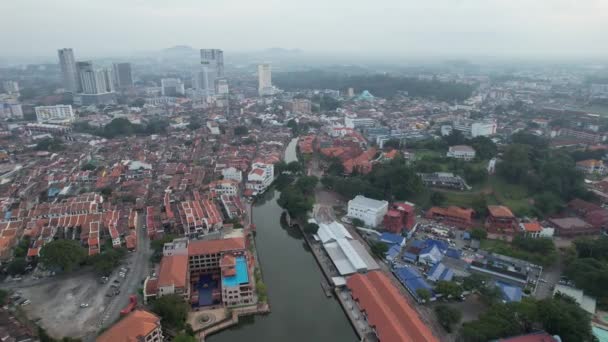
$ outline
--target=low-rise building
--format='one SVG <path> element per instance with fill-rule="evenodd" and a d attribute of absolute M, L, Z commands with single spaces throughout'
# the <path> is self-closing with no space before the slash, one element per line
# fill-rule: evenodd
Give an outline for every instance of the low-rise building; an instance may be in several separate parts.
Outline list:
<path fill-rule="evenodd" d="M 570 237 L 590 235 L 600 234 L 600 229 L 594 227 L 590 224 L 577 217 L 569 217 L 567 218 L 553 218 L 548 220 L 549 224 L 555 228 L 555 235 L 562 237 Z"/>
<path fill-rule="evenodd" d="M 381 222 L 388 211 L 388 201 L 381 201 L 368 198 L 361 195 L 359 195 L 348 202 L 348 210 L 347 217 L 359 219 L 364 222 L 365 225 L 376 229 Z"/>
<path fill-rule="evenodd" d="M 76 117 L 74 113 L 71 105 L 57 105 L 53 106 L 41 106 L 35 107 L 35 111 L 38 123 L 70 123 L 74 121 Z"/>
<path fill-rule="evenodd" d="M 606 169 L 604 164 L 602 160 L 588 159 L 589 160 L 584 160 L 576 162 L 576 169 L 577 169 L 587 174 L 595 174 L 602 175 L 606 173 Z"/>
<path fill-rule="evenodd" d="M 96 338 L 96 342 L 132 342 L 136 341 L 141 342 L 163 342 L 163 337 L 161 323 L 159 317 L 145 310 L 135 310 L 120 320 Z"/>
<path fill-rule="evenodd" d="M 393 233 L 401 233 L 404 228 L 408 230 L 413 229 L 415 222 L 415 208 L 414 204 L 407 202 L 402 203 L 393 203 L 388 211 L 384 217 L 383 221 L 383 225 L 386 230 Z"/>
<path fill-rule="evenodd" d="M 450 146 L 448 151 L 446 155 L 447 155 L 447 157 L 459 159 L 467 161 L 474 159 L 476 154 L 474 149 L 470 146 L 464 145 L 456 145 L 454 146 Z"/>
<path fill-rule="evenodd" d="M 252 190 L 254 195 L 264 192 L 272 183 L 274 179 L 274 165 L 260 162 L 252 163 L 252 168 L 248 175 L 246 186 L 246 189 Z"/>
<path fill-rule="evenodd" d="M 234 180 L 240 183 L 243 179 L 242 171 L 234 167 L 229 167 L 221 170 L 221 172 L 224 179 L 229 179 Z"/>
<path fill-rule="evenodd" d="M 552 238 L 554 234 L 555 229 L 551 227 L 543 227 L 537 220 L 532 222 L 528 222 L 520 223 L 519 227 L 521 232 L 527 237 L 534 238 Z"/>
<path fill-rule="evenodd" d="M 347 280 L 346 285 L 357 305 L 365 314 L 367 321 L 377 335 L 379 341 L 386 342 L 401 342 L 405 341 L 428 342 L 438 342 L 439 340 L 423 322 L 416 311 L 409 305 L 403 296 L 386 275 L 379 271 L 374 271 L 364 274 L 357 274 L 350 276 Z"/>
<path fill-rule="evenodd" d="M 424 185 L 428 187 L 437 187 L 441 188 L 454 189 L 463 191 L 466 190 L 470 190 L 471 188 L 462 177 L 453 174 L 448 172 L 437 172 L 433 173 L 418 173 L 418 175 L 421 179 Z"/>
<path fill-rule="evenodd" d="M 517 218 L 515 216 L 508 207 L 499 205 L 492 205 L 488 207 L 488 216 L 485 223 L 485 226 L 487 230 L 494 233 L 509 234 L 514 234 L 518 226 Z"/>
<path fill-rule="evenodd" d="M 433 207 L 428 210 L 425 214 L 426 218 L 435 220 L 445 224 L 451 226 L 457 227 L 461 229 L 465 229 L 472 226 L 472 219 L 474 212 L 471 208 L 463 208 L 454 206 L 450 206 L 446 208 L 440 207 Z"/>

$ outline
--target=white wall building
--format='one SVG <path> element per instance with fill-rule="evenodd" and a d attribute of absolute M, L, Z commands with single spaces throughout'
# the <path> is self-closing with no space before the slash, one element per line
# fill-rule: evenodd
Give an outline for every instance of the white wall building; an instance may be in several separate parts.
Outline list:
<path fill-rule="evenodd" d="M 76 118 L 71 105 L 56 105 L 54 106 L 41 106 L 35 107 L 35 111 L 38 123 L 69 123 L 73 122 Z"/>
<path fill-rule="evenodd" d="M 221 134 L 221 131 L 218 124 L 216 122 L 212 121 L 208 121 L 206 125 L 207 127 L 213 135 L 217 135 Z"/>
<path fill-rule="evenodd" d="M 497 126 L 498 125 L 494 122 L 475 122 L 471 124 L 471 135 L 473 138 L 479 136 L 490 136 L 496 134 Z"/>
<path fill-rule="evenodd" d="M 467 161 L 469 161 L 475 158 L 475 151 L 472 147 L 465 145 L 454 145 L 456 146 L 451 146 L 449 147 L 449 151 L 447 153 L 447 157 L 455 158 Z"/>
<path fill-rule="evenodd" d="M 185 94 L 185 88 L 183 83 L 181 79 L 175 78 L 162 78 L 161 81 L 161 92 L 163 96 L 181 96 Z"/>
<path fill-rule="evenodd" d="M 365 224 L 367 226 L 375 228 L 381 223 L 388 210 L 388 202 L 371 199 L 360 195 L 359 195 L 348 202 L 348 211 L 347 216 L 351 218 L 356 218 L 362 220 Z"/>
<path fill-rule="evenodd" d="M 242 182 L 243 178 L 242 173 L 242 171 L 237 169 L 234 167 L 230 167 L 226 168 L 221 171 L 222 173 L 223 178 L 226 179 L 234 180 L 238 182 Z"/>
<path fill-rule="evenodd" d="M 359 128 L 371 127 L 375 126 L 376 122 L 376 120 L 372 118 L 354 118 L 349 116 L 345 116 L 344 122 L 345 122 L 345 127 L 354 129 Z"/>
<path fill-rule="evenodd" d="M 274 91 L 272 84 L 271 69 L 271 65 L 267 63 L 258 65 L 258 92 L 260 96 L 268 95 L 272 95 Z"/>
<path fill-rule="evenodd" d="M 274 165 L 258 162 L 252 164 L 252 169 L 249 173 L 246 185 L 246 188 L 253 190 L 255 194 L 264 192 L 270 185 L 274 179 Z"/>

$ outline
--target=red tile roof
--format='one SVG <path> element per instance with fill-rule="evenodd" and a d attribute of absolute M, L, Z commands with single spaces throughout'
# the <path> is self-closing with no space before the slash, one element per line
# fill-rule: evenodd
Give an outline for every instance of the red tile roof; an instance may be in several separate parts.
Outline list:
<path fill-rule="evenodd" d="M 170 286 L 174 286 L 177 288 L 185 288 L 187 284 L 188 260 L 188 256 L 184 255 L 174 255 L 170 256 L 164 256 L 161 260 L 157 285 L 159 287 Z"/>
<path fill-rule="evenodd" d="M 347 286 L 351 291 L 353 297 L 366 314 L 370 325 L 374 327 L 380 341 L 385 342 L 424 342 L 439 341 L 422 321 L 416 312 L 392 283 L 386 275 L 379 271 L 373 271 L 366 274 L 356 274 L 347 278 Z"/>
<path fill-rule="evenodd" d="M 539 223 L 537 222 L 532 222 L 528 223 L 523 223 L 523 227 L 526 232 L 540 232 L 542 229 Z"/>
<path fill-rule="evenodd" d="M 232 238 L 213 240 L 202 240 L 190 241 L 188 245 L 188 255 L 195 255 L 216 254 L 222 252 L 232 251 L 245 250 L 245 239 L 241 237 Z"/>
<path fill-rule="evenodd" d="M 488 210 L 491 216 L 495 217 L 508 218 L 512 218 L 516 217 L 514 215 L 508 207 L 504 206 L 496 205 L 497 206 L 491 205 L 489 207 L 488 205 Z"/>
<path fill-rule="evenodd" d="M 135 310 L 119 321 L 107 330 L 96 339 L 97 342 L 137 342 L 141 339 L 160 327 L 160 318 L 157 316 L 145 310 Z"/>

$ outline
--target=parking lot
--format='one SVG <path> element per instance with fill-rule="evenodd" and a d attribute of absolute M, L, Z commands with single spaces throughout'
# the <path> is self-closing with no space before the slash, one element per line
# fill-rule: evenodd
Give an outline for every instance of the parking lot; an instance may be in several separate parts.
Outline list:
<path fill-rule="evenodd" d="M 19 290 L 23 298 L 29 299 L 32 303 L 23 307 L 29 318 L 33 320 L 40 319 L 39 323 L 52 337 L 59 337 L 68 336 L 78 338 L 82 338 L 95 335 L 98 330 L 98 323 L 111 298 L 105 296 L 106 291 L 110 289 L 110 283 L 101 284 L 98 277 L 91 273 L 85 273 L 60 281 L 52 281 Z"/>

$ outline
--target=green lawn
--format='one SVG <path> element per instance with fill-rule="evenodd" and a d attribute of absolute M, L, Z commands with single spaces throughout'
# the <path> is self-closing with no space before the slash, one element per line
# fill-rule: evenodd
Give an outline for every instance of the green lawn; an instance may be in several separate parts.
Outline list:
<path fill-rule="evenodd" d="M 493 240 L 483 239 L 480 244 L 480 249 L 487 251 L 512 257 L 528 261 L 545 267 L 553 264 L 556 260 L 556 251 L 548 254 L 532 253 L 518 248 L 507 242 L 500 240 Z"/>
<path fill-rule="evenodd" d="M 492 187 L 494 195 L 498 203 L 509 207 L 517 216 L 528 215 L 532 206 L 529 202 L 529 195 L 527 189 L 521 185 L 515 185 L 509 184 L 497 177 L 491 177 L 488 184 Z"/>

